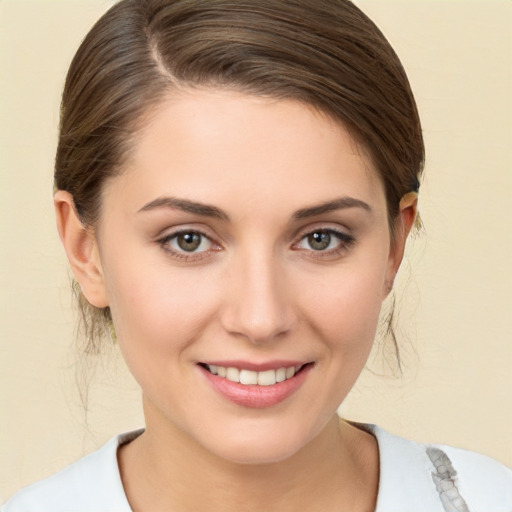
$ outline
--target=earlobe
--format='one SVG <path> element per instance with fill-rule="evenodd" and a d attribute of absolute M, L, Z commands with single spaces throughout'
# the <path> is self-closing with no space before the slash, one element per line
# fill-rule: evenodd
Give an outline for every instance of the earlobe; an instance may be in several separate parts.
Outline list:
<path fill-rule="evenodd" d="M 108 302 L 100 259 L 95 235 L 83 225 L 76 212 L 72 195 L 65 191 L 57 190 L 54 196 L 54 202 L 58 231 L 74 275 L 79 284 L 86 299 L 95 307 L 102 308 L 109 306 Z"/>
<path fill-rule="evenodd" d="M 388 295 L 392 288 L 394 280 L 403 258 L 407 238 L 416 220 L 417 216 L 418 194 L 415 192 L 410 192 L 401 199 L 399 206 L 399 212 L 395 221 L 394 228 L 394 235 L 391 243 L 388 268 L 384 289 L 384 296 Z"/>

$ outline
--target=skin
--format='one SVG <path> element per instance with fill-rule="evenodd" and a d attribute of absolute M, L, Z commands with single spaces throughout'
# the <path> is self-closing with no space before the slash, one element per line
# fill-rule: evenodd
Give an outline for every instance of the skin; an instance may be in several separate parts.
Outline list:
<path fill-rule="evenodd" d="M 59 231 L 75 274 L 87 299 L 96 307 L 110 306 L 119 343 L 127 364 L 142 389 L 147 432 L 119 450 L 119 462 L 126 493 L 134 511 L 183 510 L 373 510 L 378 488 L 378 448 L 372 436 L 338 419 L 336 410 L 356 381 L 366 361 L 374 339 L 380 309 L 401 262 L 405 241 L 416 214 L 416 196 L 408 196 L 401 204 L 391 241 L 384 188 L 371 163 L 342 125 L 298 102 L 257 98 L 228 91 L 194 90 L 170 97 L 157 108 L 136 138 L 124 172 L 104 185 L 101 220 L 95 230 L 85 229 L 76 217 L 71 195 L 58 190 L 55 201 Z M 235 404 L 211 388 L 197 363 L 218 360 L 240 360 L 260 363 L 282 359 L 311 363 L 311 368 L 299 390 L 277 405 L 256 409 Z M 180 249 L 175 233 L 181 230 L 204 233 L 200 247 L 191 253 Z M 327 249 L 314 248 L 308 235 L 316 232 L 331 235 Z M 176 199 L 212 206 L 214 210 L 183 211 Z M 311 207 L 332 204 L 322 212 Z M 344 200 L 334 209 L 332 201 Z"/>

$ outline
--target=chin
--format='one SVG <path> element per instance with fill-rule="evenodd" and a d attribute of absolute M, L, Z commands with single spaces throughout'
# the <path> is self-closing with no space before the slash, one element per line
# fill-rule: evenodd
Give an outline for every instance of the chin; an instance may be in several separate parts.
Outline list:
<path fill-rule="evenodd" d="M 226 460 L 233 463 L 243 465 L 266 465 L 281 462 L 292 457 L 300 450 L 301 446 L 292 444 L 283 445 L 282 443 L 269 443 L 268 441 L 260 443 L 254 441 L 241 445 L 237 445 L 226 447 L 222 450 L 218 450 L 217 455 Z"/>
<path fill-rule="evenodd" d="M 237 464 L 248 465 L 263 465 L 281 462 L 294 456 L 299 452 L 315 437 L 309 428 L 295 424 L 290 429 L 290 426 L 277 425 L 273 428 L 269 425 L 245 425 L 241 423 L 235 433 L 232 428 L 216 436 L 210 436 L 203 445 L 209 452 L 223 459 Z"/>

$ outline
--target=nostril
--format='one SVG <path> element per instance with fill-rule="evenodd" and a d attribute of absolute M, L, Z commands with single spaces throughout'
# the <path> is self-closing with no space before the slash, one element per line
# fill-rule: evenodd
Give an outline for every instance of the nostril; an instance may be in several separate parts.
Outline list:
<path fill-rule="evenodd" d="M 264 242 L 256 251 L 253 246 L 250 251 L 240 251 L 240 256 L 233 264 L 229 277 L 229 292 L 225 299 L 220 317 L 224 329 L 231 334 L 244 337 L 256 344 L 261 344 L 275 341 L 291 330 L 295 322 L 295 316 L 293 308 L 293 300 L 294 294 L 290 293 L 289 285 L 286 281 L 286 275 L 275 256 L 274 250 L 269 250 Z"/>
<path fill-rule="evenodd" d="M 260 344 L 278 341 L 288 334 L 292 330 L 295 323 L 293 313 L 288 305 L 282 304 L 257 308 L 253 305 L 240 303 L 243 299 L 239 303 L 232 306 L 225 312 L 222 318 L 222 323 L 225 330 L 231 334 L 244 337 L 255 344 Z"/>

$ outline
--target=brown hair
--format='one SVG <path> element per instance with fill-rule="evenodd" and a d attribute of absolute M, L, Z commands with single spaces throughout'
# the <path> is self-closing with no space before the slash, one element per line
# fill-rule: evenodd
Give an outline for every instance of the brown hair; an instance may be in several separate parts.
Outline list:
<path fill-rule="evenodd" d="M 94 227 L 100 216 L 102 188 L 105 180 L 121 172 L 134 138 L 145 115 L 177 87 L 205 87 L 228 88 L 257 95 L 281 99 L 294 99 L 315 107 L 344 125 L 370 156 L 385 188 L 391 232 L 401 198 L 410 190 L 417 190 L 424 160 L 424 148 L 417 108 L 404 70 L 396 54 L 375 24 L 348 0 L 122 0 L 112 7 L 94 26 L 83 41 L 70 66 L 62 99 L 60 136 L 55 164 L 55 187 L 70 192 L 74 199 L 76 210 L 84 225 Z M 94 308 L 82 299 L 82 312 L 92 345 L 100 324 L 110 317 L 109 311 Z"/>

